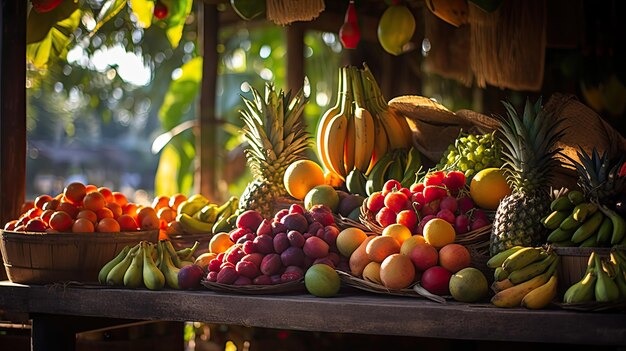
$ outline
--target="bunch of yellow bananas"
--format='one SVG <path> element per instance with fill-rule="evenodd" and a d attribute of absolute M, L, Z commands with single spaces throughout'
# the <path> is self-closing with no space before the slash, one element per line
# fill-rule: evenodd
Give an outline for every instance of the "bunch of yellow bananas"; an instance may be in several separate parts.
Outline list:
<path fill-rule="evenodd" d="M 496 293 L 491 302 L 498 307 L 514 307 L 521 306 L 531 309 L 540 309 L 545 307 L 556 297 L 557 289 L 557 275 L 556 270 L 560 259 L 556 253 L 538 247 L 525 247 L 517 246 L 496 254 L 487 263 L 488 267 L 495 269 L 494 276 L 495 280 L 491 289 Z"/>
<path fill-rule="evenodd" d="M 389 150 L 410 148 L 412 144 L 412 132 L 404 116 L 394 109 L 389 107 L 381 91 L 370 70 L 366 67 L 362 70 L 356 67 L 344 67 L 340 70 L 338 95 L 336 105 L 328 110 L 321 118 L 318 125 L 316 135 L 317 150 L 320 161 L 327 170 L 344 180 L 353 169 L 358 169 L 362 174 L 367 175 L 379 159 Z"/>

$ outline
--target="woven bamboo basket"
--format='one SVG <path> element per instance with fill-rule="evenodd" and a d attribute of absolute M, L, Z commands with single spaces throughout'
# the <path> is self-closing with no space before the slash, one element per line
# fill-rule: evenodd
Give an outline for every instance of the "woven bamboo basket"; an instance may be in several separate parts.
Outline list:
<path fill-rule="evenodd" d="M 2 238 L 0 245 L 5 267 L 8 277 L 12 282 L 28 284 L 42 284 L 67 281 L 96 282 L 99 270 L 112 259 L 127 245 L 134 245 L 144 240 L 156 242 L 159 234 L 158 230 L 148 231 L 109 233 L 32 233 L 5 231 L 0 231 Z"/>
<path fill-rule="evenodd" d="M 300 279 L 300 280 L 272 285 L 238 285 L 222 284 L 205 280 L 200 283 L 208 289 L 216 292 L 235 293 L 251 295 L 259 295 L 280 294 L 302 292 L 305 290 L 304 279 Z"/>

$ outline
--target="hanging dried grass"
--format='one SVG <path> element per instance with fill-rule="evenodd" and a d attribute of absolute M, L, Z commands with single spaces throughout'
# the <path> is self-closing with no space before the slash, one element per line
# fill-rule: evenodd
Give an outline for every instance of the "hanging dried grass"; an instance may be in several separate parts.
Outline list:
<path fill-rule="evenodd" d="M 278 25 L 286 25 L 296 21 L 310 21 L 318 17 L 321 12 L 325 9 L 325 4 L 323 0 L 267 0 L 266 7 L 267 18 Z"/>
<path fill-rule="evenodd" d="M 491 13 L 487 13 L 471 3 L 469 7 L 470 39 L 470 56 L 471 66 L 479 87 L 485 87 L 487 83 L 502 88 L 537 91 L 541 89 L 544 72 L 545 51 L 546 43 L 546 0 L 512 0 L 503 2 L 499 9 Z"/>

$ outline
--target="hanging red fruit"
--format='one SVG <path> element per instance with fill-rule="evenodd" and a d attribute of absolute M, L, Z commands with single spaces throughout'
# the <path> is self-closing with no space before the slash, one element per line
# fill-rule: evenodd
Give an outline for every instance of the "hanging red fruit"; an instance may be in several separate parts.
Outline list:
<path fill-rule="evenodd" d="M 168 15 L 168 9 L 166 5 L 161 1 L 157 0 L 154 9 L 154 16 L 158 19 L 160 20 L 166 18 Z"/>
<path fill-rule="evenodd" d="M 342 43 L 345 48 L 350 49 L 354 49 L 357 45 L 360 40 L 361 35 L 358 23 L 357 15 L 355 5 L 353 0 L 350 0 L 346 13 L 344 22 L 339 31 L 339 36 Z"/>
<path fill-rule="evenodd" d="M 31 0 L 31 2 L 35 11 L 39 13 L 43 13 L 48 12 L 54 9 L 60 4 L 64 1 L 62 0 Z"/>

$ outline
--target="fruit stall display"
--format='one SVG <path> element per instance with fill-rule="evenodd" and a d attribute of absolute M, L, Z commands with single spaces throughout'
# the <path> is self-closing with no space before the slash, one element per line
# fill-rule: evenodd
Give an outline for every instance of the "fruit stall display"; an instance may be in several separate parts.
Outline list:
<path fill-rule="evenodd" d="M 519 113 L 510 103 L 504 103 L 507 112 L 495 130 L 479 132 L 462 131 L 437 160 L 428 160 L 415 146 L 411 118 L 387 103 L 369 68 L 341 67 L 336 105 L 321 115 L 314 138 L 307 133 L 301 116 L 307 101 L 302 91 L 286 94 L 268 83 L 263 94 L 252 87 L 252 99 L 243 98 L 243 135 L 249 146 L 245 153 L 253 178 L 241 196 L 234 196 L 218 204 L 201 194 L 156 196 L 149 207 L 130 203 L 123 194 L 106 188 L 72 182 L 57 196 L 42 195 L 25 206 L 19 218 L 6 224 L 3 233 L 29 233 L 45 240 L 70 232 L 89 241 L 91 233 L 159 231 L 158 238 L 137 240 L 109 253 L 92 280 L 101 284 L 136 289 L 206 289 L 229 293 L 268 294 L 303 290 L 320 297 L 336 296 L 343 284 L 366 292 L 472 303 L 489 302 L 498 307 L 523 307 L 534 309 L 556 306 L 622 307 L 626 297 L 624 195 L 626 180 L 623 160 L 610 158 L 607 152 L 578 150 L 576 159 L 564 155 L 578 174 L 578 189 L 550 190 L 554 169 L 561 164 L 559 141 L 567 133 L 558 117 L 546 113 L 540 101 L 527 103 Z M 584 259 L 585 267 L 576 271 L 563 249 L 593 249 Z M 305 151 L 316 151 L 320 163 L 304 158 Z M 561 278 L 565 273 L 576 276 L 572 282 Z"/>

